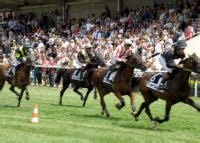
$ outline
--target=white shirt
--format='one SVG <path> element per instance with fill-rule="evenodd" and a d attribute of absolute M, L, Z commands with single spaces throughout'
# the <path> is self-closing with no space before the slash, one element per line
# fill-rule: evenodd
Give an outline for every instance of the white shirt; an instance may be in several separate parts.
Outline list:
<path fill-rule="evenodd" d="M 159 43 L 157 43 L 155 47 L 155 52 L 153 53 L 162 53 L 163 49 L 162 51 L 162 45 Z"/>

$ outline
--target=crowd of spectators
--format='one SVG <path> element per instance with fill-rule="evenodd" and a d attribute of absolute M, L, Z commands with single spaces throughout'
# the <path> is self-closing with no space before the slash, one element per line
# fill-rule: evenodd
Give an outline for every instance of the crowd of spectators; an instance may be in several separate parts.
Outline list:
<path fill-rule="evenodd" d="M 77 67 L 76 57 L 78 52 L 83 49 L 89 43 L 93 44 L 93 49 L 100 53 L 108 65 L 110 65 L 110 61 L 112 57 L 113 52 L 118 45 L 122 44 L 125 38 L 131 39 L 133 43 L 132 45 L 133 51 L 136 51 L 140 53 L 143 59 L 170 49 L 177 40 L 185 39 L 186 37 L 190 37 L 195 33 L 195 29 L 191 26 L 190 19 L 194 19 L 197 18 L 200 11 L 200 3 L 196 2 L 190 2 L 184 3 L 180 0 L 179 0 L 174 4 L 169 4 L 167 5 L 155 3 L 153 7 L 145 6 L 135 9 L 131 9 L 126 6 L 122 12 L 111 16 L 108 7 L 102 14 L 97 16 L 93 15 L 89 18 L 85 19 L 71 19 L 63 22 L 62 18 L 56 9 L 53 13 L 52 11 L 53 20 L 50 20 L 46 15 L 40 20 L 32 13 L 21 15 L 17 17 L 10 15 L 7 17 L 0 17 L 0 30 L 2 37 L 2 44 L 4 48 L 3 61 L 5 63 L 11 63 L 14 55 L 14 50 L 16 46 L 20 46 L 20 40 L 26 36 L 30 39 L 32 51 L 36 58 L 35 64 L 45 66 L 54 66 Z M 33 84 L 37 83 L 41 85 L 43 79 L 44 85 L 50 84 L 50 86 L 54 86 L 54 79 L 56 72 L 56 68 L 38 68 L 40 67 L 34 69 L 33 74 Z M 156 67 L 152 58 L 148 63 L 149 68 L 155 70 Z"/>

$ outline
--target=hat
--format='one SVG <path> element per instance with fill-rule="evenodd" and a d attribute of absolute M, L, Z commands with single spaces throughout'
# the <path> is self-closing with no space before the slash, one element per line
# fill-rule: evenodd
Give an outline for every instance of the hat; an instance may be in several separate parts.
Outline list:
<path fill-rule="evenodd" d="M 93 46 L 90 44 L 88 44 L 84 47 L 87 49 L 91 49 Z"/>
<path fill-rule="evenodd" d="M 176 45 L 176 47 L 181 48 L 186 48 L 187 46 L 187 44 L 185 40 L 179 40 Z"/>
<path fill-rule="evenodd" d="M 132 41 L 129 39 L 125 39 L 124 43 L 127 45 L 132 45 Z"/>

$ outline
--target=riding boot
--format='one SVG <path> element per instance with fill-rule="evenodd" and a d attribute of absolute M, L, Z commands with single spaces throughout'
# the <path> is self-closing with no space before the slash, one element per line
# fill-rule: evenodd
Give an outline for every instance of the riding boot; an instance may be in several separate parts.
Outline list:
<path fill-rule="evenodd" d="M 118 62 L 117 64 L 115 64 L 111 66 L 110 67 L 110 71 L 108 75 L 107 74 L 107 79 L 111 84 L 113 82 L 112 79 L 110 79 L 111 74 L 119 69 L 121 65 L 120 66 Z"/>
<path fill-rule="evenodd" d="M 169 73 L 165 73 L 163 76 L 162 81 L 161 81 L 159 86 L 158 89 L 159 90 L 163 90 L 167 89 L 167 84 L 165 84 L 167 80 L 168 81 L 170 76 Z"/>
<path fill-rule="evenodd" d="M 83 75 L 86 69 L 85 67 L 82 67 L 79 74 L 81 75 L 79 76 L 81 81 L 83 79 Z"/>

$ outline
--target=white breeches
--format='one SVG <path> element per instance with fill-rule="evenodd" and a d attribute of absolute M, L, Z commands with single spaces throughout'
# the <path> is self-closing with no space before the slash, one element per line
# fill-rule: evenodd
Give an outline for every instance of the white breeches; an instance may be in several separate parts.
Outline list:
<path fill-rule="evenodd" d="M 163 72 L 164 71 L 168 71 L 166 72 L 172 73 L 173 69 L 174 68 L 169 68 L 168 69 L 167 64 L 164 58 L 160 55 L 158 57 L 159 64 L 160 63 L 162 67 Z"/>

